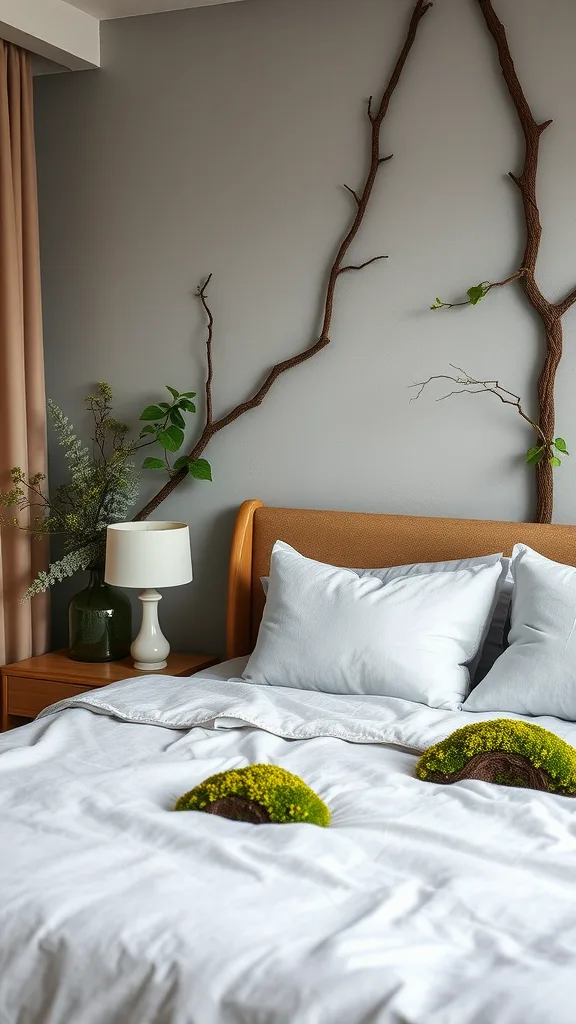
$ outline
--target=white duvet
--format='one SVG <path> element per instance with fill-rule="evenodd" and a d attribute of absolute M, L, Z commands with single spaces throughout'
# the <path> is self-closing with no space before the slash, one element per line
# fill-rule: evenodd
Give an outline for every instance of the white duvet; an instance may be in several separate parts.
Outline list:
<path fill-rule="evenodd" d="M 392 698 L 334 696 L 223 680 L 222 668 L 188 679 L 149 677 L 119 683 L 55 707 L 34 723 L 0 737 L 0 1024 L 406 1024 L 573 1024 L 576 1020 L 576 800 L 471 781 L 441 788 L 414 778 L 417 752 L 469 721 L 496 716 L 440 711 Z M 252 826 L 198 813 L 172 813 L 176 798 L 212 773 L 257 762 L 274 762 L 301 776 L 330 806 L 333 824 L 327 830 L 304 824 Z M 576 726 L 540 718 L 540 723 L 576 744 Z"/>

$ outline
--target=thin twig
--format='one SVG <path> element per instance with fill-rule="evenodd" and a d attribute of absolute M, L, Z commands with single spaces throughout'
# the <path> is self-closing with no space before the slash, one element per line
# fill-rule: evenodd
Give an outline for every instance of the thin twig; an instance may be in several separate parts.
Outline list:
<path fill-rule="evenodd" d="M 352 188 L 346 184 L 344 182 L 343 186 L 354 198 L 357 204 L 361 203 L 360 202 L 360 198 L 357 192 Z"/>
<path fill-rule="evenodd" d="M 453 369 L 457 370 L 460 376 L 445 374 L 432 375 L 426 380 L 408 386 L 412 388 L 419 388 L 417 392 L 410 401 L 415 401 L 420 397 L 424 390 L 433 380 L 446 380 L 462 386 L 457 390 L 453 390 L 435 400 L 441 401 L 458 394 L 468 394 L 472 395 L 486 393 L 492 394 L 504 404 L 516 408 L 520 416 L 537 432 L 545 446 L 550 447 L 551 439 L 547 438 L 539 425 L 526 414 L 522 407 L 520 396 L 506 388 L 497 380 L 482 380 L 474 378 L 460 367 L 450 364 Z"/>
<path fill-rule="evenodd" d="M 386 259 L 389 257 L 385 255 L 380 255 L 372 258 L 360 264 L 356 265 L 346 265 L 339 268 L 338 275 L 348 271 L 355 271 L 360 270 L 373 263 L 380 260 Z"/>
<path fill-rule="evenodd" d="M 208 427 L 212 424 L 213 418 L 212 390 L 213 374 L 212 346 L 214 319 L 206 297 L 206 289 L 212 277 L 212 273 L 210 273 L 201 287 L 198 288 L 198 295 L 205 311 L 208 323 L 207 328 L 206 354 L 207 366 L 207 375 L 205 388 L 206 398 L 205 421 L 205 426 Z"/>

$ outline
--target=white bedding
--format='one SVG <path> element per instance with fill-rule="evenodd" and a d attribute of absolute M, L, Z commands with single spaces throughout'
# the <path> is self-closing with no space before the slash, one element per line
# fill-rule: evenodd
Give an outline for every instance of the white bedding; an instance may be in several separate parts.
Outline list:
<path fill-rule="evenodd" d="M 495 716 L 443 711 L 392 698 L 338 696 L 222 681 L 235 664 L 188 679 L 145 677 L 91 692 L 76 708 L 66 702 L 26 727 L 0 736 L 0 1024 L 426 1024 L 573 1024 L 576 1019 L 576 800 L 471 781 L 444 788 L 414 779 L 415 753 L 467 722 Z M 327 830 L 304 824 L 252 826 L 198 813 L 171 813 L 175 798 L 212 773 L 257 762 L 274 762 L 302 776 L 330 806 L 333 824 Z M 539 718 L 538 722 L 576 744 L 576 725 Z"/>

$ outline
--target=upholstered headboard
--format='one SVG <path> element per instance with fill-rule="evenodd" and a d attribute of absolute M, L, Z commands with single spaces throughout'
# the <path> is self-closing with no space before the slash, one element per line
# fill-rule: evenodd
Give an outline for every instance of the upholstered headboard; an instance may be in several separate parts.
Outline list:
<path fill-rule="evenodd" d="M 522 542 L 556 561 L 576 565 L 576 526 L 441 518 L 267 507 L 259 500 L 244 501 L 239 511 L 233 538 L 230 564 L 227 613 L 227 653 L 230 658 L 250 653 L 255 643 L 264 605 L 264 596 L 259 577 L 268 574 L 271 550 L 276 540 L 281 539 L 309 557 L 332 564 L 348 567 L 383 567 L 410 563 L 457 559 L 501 551 L 509 555 L 515 543 Z"/>

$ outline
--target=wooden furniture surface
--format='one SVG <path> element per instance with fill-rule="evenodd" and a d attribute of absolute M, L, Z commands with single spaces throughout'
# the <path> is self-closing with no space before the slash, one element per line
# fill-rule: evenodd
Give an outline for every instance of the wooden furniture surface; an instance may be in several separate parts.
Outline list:
<path fill-rule="evenodd" d="M 556 561 L 576 566 L 576 526 L 481 520 L 471 520 L 268 507 L 258 500 L 250 500 L 243 503 L 238 513 L 231 552 L 227 612 L 227 654 L 229 658 L 249 654 L 254 647 L 265 601 L 259 577 L 268 574 L 272 547 L 278 538 L 286 542 L 308 557 L 331 564 L 353 568 L 374 568 L 414 563 L 457 559 L 498 552 L 510 555 L 515 543 L 522 542 Z"/>
<path fill-rule="evenodd" d="M 1 726 L 2 731 L 34 718 L 45 708 L 58 701 L 123 679 L 149 674 L 134 668 L 132 658 L 102 663 L 91 663 L 77 662 L 69 659 L 65 649 L 5 666 L 2 670 L 2 703 Z M 171 653 L 168 658 L 168 666 L 159 674 L 179 676 L 188 676 L 213 665 L 219 660 L 212 655 Z"/>

